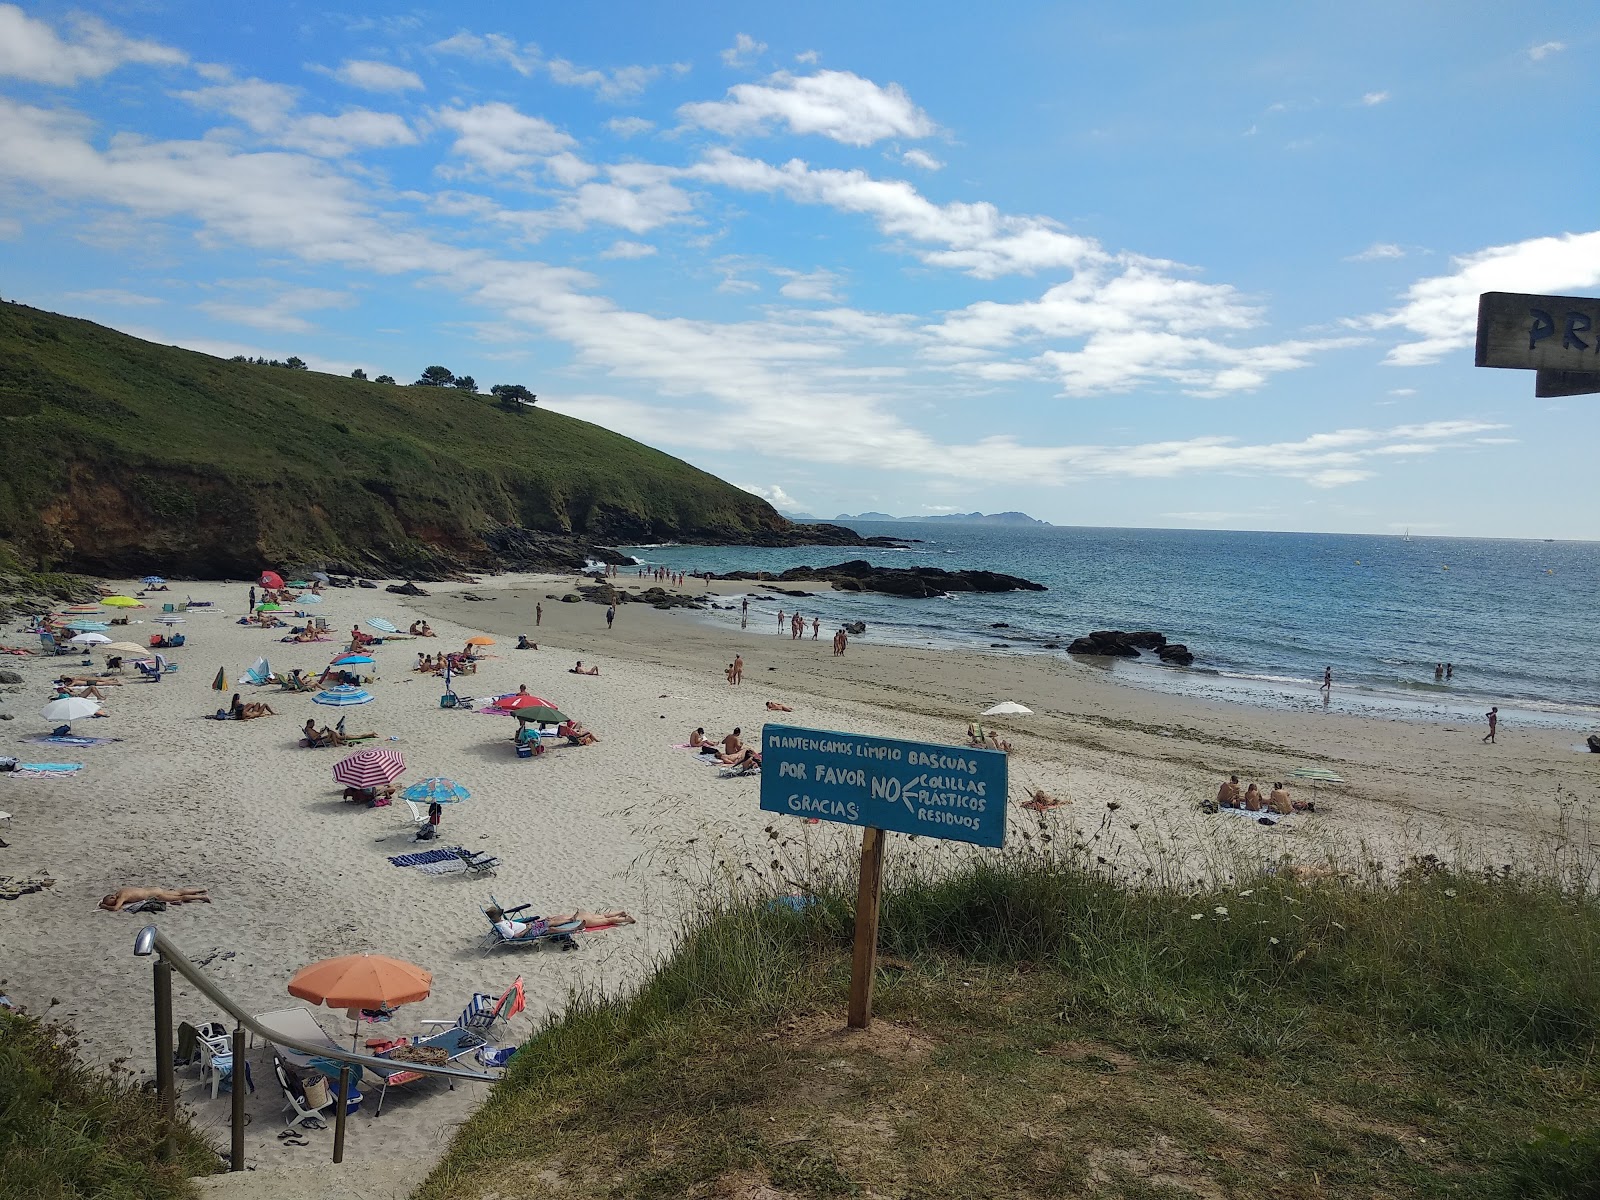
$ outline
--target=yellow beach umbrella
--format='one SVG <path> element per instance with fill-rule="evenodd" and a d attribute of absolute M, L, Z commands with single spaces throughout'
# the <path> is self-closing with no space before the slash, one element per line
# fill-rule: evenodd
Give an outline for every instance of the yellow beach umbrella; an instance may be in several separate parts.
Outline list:
<path fill-rule="evenodd" d="M 142 607 L 141 602 L 135 598 L 123 596 L 113 596 L 101 600 L 102 605 L 114 607 Z"/>

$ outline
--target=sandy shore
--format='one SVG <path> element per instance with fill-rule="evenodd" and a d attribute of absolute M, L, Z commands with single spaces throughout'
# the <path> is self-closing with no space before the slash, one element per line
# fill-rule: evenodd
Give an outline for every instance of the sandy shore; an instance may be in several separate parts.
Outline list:
<path fill-rule="evenodd" d="M 765 839 L 754 779 L 724 779 L 675 746 L 696 726 L 758 738 L 767 699 L 792 705 L 786 723 L 954 742 L 977 712 L 1002 698 L 1026 703 L 1037 715 L 998 723 L 1013 741 L 1012 800 L 1039 786 L 1072 802 L 1044 819 L 1062 832 L 1075 828 L 1131 873 L 1146 862 L 1317 860 L 1333 848 L 1394 864 L 1413 852 L 1449 853 L 1465 843 L 1495 861 L 1522 861 L 1560 824 L 1563 795 L 1582 805 L 1596 799 L 1596 760 L 1571 751 L 1571 734 L 1506 727 L 1493 747 L 1472 727 L 1266 710 L 1128 689 L 1071 660 L 939 653 L 873 644 L 870 631 L 836 659 L 827 642 L 777 636 L 776 600 L 753 601 L 748 631 L 711 627 L 692 612 L 626 604 L 609 632 L 601 605 L 560 603 L 572 579 L 504 575 L 473 585 L 429 585 L 430 598 L 336 589 L 316 611 L 337 630 L 380 616 L 401 627 L 426 614 L 440 639 L 380 646 L 373 704 L 335 711 L 269 688 L 238 688 L 282 714 L 245 723 L 204 721 L 225 699 L 209 689 L 219 666 L 233 679 L 260 654 L 278 668 L 321 669 L 340 645 L 284 645 L 271 633 L 234 624 L 246 604 L 245 584 L 178 584 L 218 609 L 188 614 L 178 672 L 157 685 L 129 680 L 108 697 L 109 719 L 79 722 L 76 732 L 122 740 L 83 749 L 21 741 L 47 730 L 39 714 L 51 675 L 76 659 L 4 658 L 27 679 L 22 692 L 0 693 L 0 752 L 26 761 L 83 762 L 83 771 L 58 779 L 0 778 L 1 874 L 56 879 L 53 889 L 0 903 L 0 981 L 14 1001 L 73 1020 L 89 1057 L 151 1068 L 150 964 L 130 954 L 141 917 L 96 911 L 98 898 L 124 884 L 209 885 L 215 903 L 171 909 L 155 919 L 222 986 L 257 1012 L 293 1006 L 284 984 L 298 966 L 335 954 L 369 949 L 409 959 L 434 971 L 434 995 L 379 1029 L 418 1033 L 420 1018 L 453 1018 L 475 990 L 498 993 L 522 974 L 530 1003 L 514 1034 L 563 1007 L 572 988 L 627 988 L 668 945 L 683 889 L 670 873 L 674 855 L 716 849 L 735 865 Z M 504 862 L 494 879 L 436 878 L 390 866 L 386 857 L 411 850 L 403 807 L 369 810 L 343 804 L 329 771 L 342 752 L 297 748 L 300 724 L 347 714 L 351 730 L 377 729 L 409 764 L 401 783 L 448 774 L 474 793 L 444 813 L 443 842 L 494 851 Z M 411 672 L 418 649 L 456 648 L 478 631 L 499 639 L 477 674 L 458 680 L 458 691 L 488 697 L 526 684 L 599 732 L 602 742 L 519 761 L 510 747 L 511 719 L 439 709 L 440 680 Z M 350 1161 L 436 1152 L 484 1092 L 423 1081 L 392 1091 L 378 1120 L 368 1103 L 351 1126 Z M 581 953 L 479 950 L 489 894 L 544 910 L 618 905 L 635 912 L 640 924 L 588 937 Z M 1351 782 L 1319 793 L 1319 812 L 1270 829 L 1196 811 L 1227 772 L 1268 783 L 1298 766 L 1327 766 Z M 261 1166 L 325 1161 L 332 1133 L 314 1133 L 304 1149 L 278 1143 L 284 1109 L 269 1070 L 257 1057 L 248 1155 Z M 181 1074 L 186 1098 L 224 1143 L 228 1103 L 200 1090 L 192 1071 Z M 855 840 L 853 829 L 792 824 L 817 849 Z M 198 1022 L 218 1015 L 179 981 L 177 1018 Z M 745 660 L 745 685 L 728 687 L 722 671 L 737 651 Z M 342 1012 L 317 1010 L 330 1035 L 351 1035 Z M 133 610 L 132 638 L 148 637 L 152 611 Z M 1013 807 L 1014 833 L 1037 829 L 1040 818 Z M 576 658 L 600 665 L 598 678 L 567 673 Z M 537 652 L 510 649 L 520 632 L 540 642 Z M 34 644 L 10 626 L 0 642 Z"/>

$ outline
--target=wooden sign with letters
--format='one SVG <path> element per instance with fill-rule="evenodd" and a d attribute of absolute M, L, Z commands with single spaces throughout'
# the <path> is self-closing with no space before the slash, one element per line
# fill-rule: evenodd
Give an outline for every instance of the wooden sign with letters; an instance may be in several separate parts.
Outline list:
<path fill-rule="evenodd" d="M 1600 298 L 1489 292 L 1480 295 L 1476 343 L 1475 366 L 1535 370 L 1537 397 L 1549 397 L 1600 393 Z"/>

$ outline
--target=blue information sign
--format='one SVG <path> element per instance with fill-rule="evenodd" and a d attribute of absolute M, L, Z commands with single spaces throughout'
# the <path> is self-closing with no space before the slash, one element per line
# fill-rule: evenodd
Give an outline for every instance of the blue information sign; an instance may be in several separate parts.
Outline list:
<path fill-rule="evenodd" d="M 1007 758 L 1000 751 L 875 737 L 770 724 L 763 731 L 760 808 L 767 811 L 998 847 L 1003 844 L 1006 824 Z"/>

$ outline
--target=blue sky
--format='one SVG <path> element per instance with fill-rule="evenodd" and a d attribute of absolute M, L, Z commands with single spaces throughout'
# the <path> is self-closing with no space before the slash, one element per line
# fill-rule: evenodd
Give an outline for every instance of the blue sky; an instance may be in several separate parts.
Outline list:
<path fill-rule="evenodd" d="M 1535 401 L 1531 373 L 1473 369 L 1471 336 L 1479 291 L 1590 292 L 1600 285 L 1600 172 L 1588 150 L 1600 12 L 1497 4 L 1402 3 L 1044 4 L 482 4 L 446 7 L 124 3 L 0 7 L 0 295 L 216 354 L 300 355 L 317 369 L 412 379 L 434 362 L 488 385 L 519 381 L 549 405 L 668 449 L 795 512 L 1023 510 L 1057 523 L 1600 538 L 1600 486 L 1591 464 L 1598 398 Z"/>

